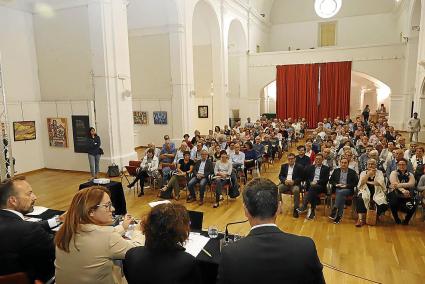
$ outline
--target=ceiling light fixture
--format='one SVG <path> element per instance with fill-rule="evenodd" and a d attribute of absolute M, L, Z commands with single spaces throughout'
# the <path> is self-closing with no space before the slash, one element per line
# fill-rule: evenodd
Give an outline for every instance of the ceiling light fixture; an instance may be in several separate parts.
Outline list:
<path fill-rule="evenodd" d="M 322 18 L 330 18 L 334 16 L 338 13 L 341 8 L 342 4 L 342 0 L 315 0 L 315 10 L 317 15 Z"/>

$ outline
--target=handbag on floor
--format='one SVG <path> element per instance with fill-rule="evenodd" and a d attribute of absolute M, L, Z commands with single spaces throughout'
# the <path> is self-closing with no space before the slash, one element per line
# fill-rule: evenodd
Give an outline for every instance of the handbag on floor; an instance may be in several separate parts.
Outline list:
<path fill-rule="evenodd" d="M 117 165 L 113 163 L 112 165 L 108 166 L 108 170 L 107 173 L 108 177 L 116 177 L 120 176 L 120 173 L 118 165 Z"/>
<path fill-rule="evenodd" d="M 293 196 L 290 194 L 283 194 L 285 193 L 281 194 L 282 201 L 281 206 L 282 210 L 282 214 L 286 214 L 290 212 L 291 212 L 292 204 L 292 200 Z"/>

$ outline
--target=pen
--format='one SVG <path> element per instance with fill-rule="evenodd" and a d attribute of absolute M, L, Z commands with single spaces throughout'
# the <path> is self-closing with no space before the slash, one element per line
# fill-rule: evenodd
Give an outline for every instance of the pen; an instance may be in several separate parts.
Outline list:
<path fill-rule="evenodd" d="M 211 258 L 212 258 L 212 256 L 208 251 L 203 248 L 202 249 L 202 250 L 205 254 Z"/>

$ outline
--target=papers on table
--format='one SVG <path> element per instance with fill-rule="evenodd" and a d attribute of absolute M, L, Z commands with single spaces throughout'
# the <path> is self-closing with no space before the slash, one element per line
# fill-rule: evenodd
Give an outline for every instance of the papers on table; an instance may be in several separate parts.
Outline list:
<path fill-rule="evenodd" d="M 26 221 L 33 222 L 38 222 L 42 220 L 38 218 L 36 218 L 28 217 L 24 217 L 25 222 Z"/>
<path fill-rule="evenodd" d="M 43 213 L 48 210 L 48 208 L 40 206 L 34 206 L 34 208 L 33 212 L 28 213 L 27 215 L 33 216 L 37 216 L 42 214 Z"/>
<path fill-rule="evenodd" d="M 56 226 L 56 227 L 51 229 L 52 231 L 57 232 L 58 232 L 62 225 L 58 225 L 60 226 Z"/>
<path fill-rule="evenodd" d="M 151 202 L 150 201 L 149 206 L 153 208 L 154 207 L 158 205 L 163 204 L 172 203 L 168 200 L 160 200 L 162 201 Z"/>
<path fill-rule="evenodd" d="M 198 255 L 208 242 L 210 238 L 200 235 L 199 233 L 195 233 L 191 232 L 187 241 L 184 247 L 186 248 L 186 252 L 190 254 L 195 257 Z"/>

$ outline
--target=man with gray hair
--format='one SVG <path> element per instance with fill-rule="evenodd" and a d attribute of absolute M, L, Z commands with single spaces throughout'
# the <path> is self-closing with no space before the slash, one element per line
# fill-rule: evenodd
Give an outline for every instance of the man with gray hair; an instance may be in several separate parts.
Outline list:
<path fill-rule="evenodd" d="M 244 238 L 223 248 L 218 274 L 218 283 L 234 284 L 239 283 L 249 284 L 266 283 L 325 283 L 322 271 L 322 265 L 319 259 L 314 242 L 311 238 L 293 235 L 282 231 L 276 225 L 277 213 L 280 207 L 277 187 L 272 181 L 262 178 L 256 178 L 247 184 L 243 192 L 243 199 L 245 215 L 251 226 L 250 233 Z"/>
<path fill-rule="evenodd" d="M 193 169 L 193 173 L 194 175 L 188 184 L 188 189 L 190 193 L 187 199 L 188 203 L 196 201 L 196 195 L 194 187 L 198 182 L 200 185 L 200 194 L 199 205 L 203 205 L 203 202 L 205 190 L 208 181 L 208 177 L 214 173 L 214 167 L 212 163 L 208 158 L 208 151 L 202 148 L 201 152 L 201 159 L 196 162 Z"/>

